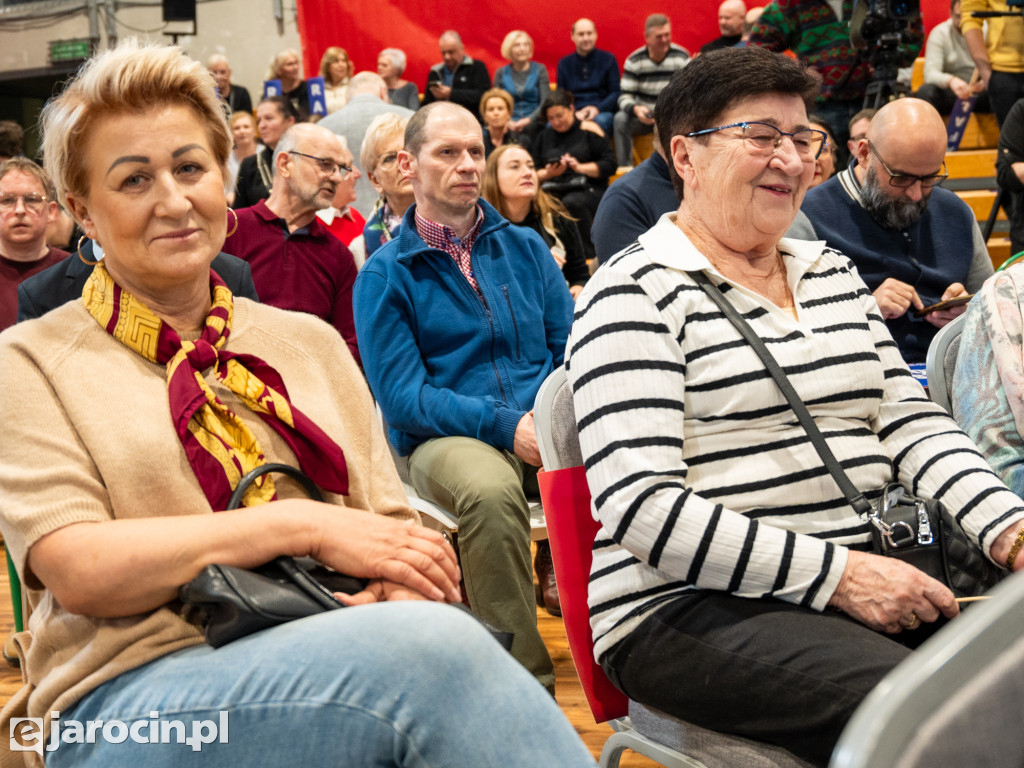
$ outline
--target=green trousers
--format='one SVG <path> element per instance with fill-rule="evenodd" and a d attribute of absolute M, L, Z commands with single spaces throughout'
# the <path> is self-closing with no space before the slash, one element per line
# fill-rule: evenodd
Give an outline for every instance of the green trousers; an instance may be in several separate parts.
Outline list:
<path fill-rule="evenodd" d="M 514 455 L 469 437 L 444 437 L 430 440 L 416 448 L 409 459 L 410 478 L 418 494 L 454 514 L 459 520 L 458 536 L 462 570 L 467 593 L 473 612 L 497 628 L 514 633 L 512 655 L 550 691 L 554 688 L 553 664 L 537 628 L 530 548 L 530 524 L 527 491 L 536 492 L 536 468 L 526 464 Z"/>

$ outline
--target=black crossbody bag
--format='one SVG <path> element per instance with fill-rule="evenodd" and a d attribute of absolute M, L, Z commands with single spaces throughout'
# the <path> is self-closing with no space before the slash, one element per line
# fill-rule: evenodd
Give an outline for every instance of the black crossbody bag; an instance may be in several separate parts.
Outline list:
<path fill-rule="evenodd" d="M 706 292 L 758 355 L 791 407 L 830 474 L 856 513 L 870 524 L 874 554 L 903 560 L 948 586 L 956 597 L 973 597 L 985 593 L 1006 575 L 1006 571 L 993 564 L 967 535 L 940 501 L 916 497 L 899 483 L 889 483 L 882 489 L 874 505 L 853 485 L 825 441 L 809 412 L 782 369 L 763 342 L 709 278 L 702 272 L 688 272 L 694 281 Z"/>

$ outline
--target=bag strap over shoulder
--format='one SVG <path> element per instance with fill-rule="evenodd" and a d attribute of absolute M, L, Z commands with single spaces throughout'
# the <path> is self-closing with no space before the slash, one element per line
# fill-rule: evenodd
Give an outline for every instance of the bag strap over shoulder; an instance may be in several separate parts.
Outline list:
<path fill-rule="evenodd" d="M 702 288 L 754 350 L 765 366 L 791 407 L 823 462 L 848 501 L 858 515 L 867 517 L 872 511 L 871 505 L 860 491 L 851 482 L 832 452 L 802 400 L 793 387 L 786 374 L 759 337 L 704 272 L 694 271 L 686 273 Z"/>

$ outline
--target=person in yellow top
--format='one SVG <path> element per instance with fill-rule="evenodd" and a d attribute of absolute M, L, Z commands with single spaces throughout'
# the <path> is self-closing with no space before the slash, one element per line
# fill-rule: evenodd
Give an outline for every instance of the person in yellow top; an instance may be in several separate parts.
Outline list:
<path fill-rule="evenodd" d="M 983 11 L 1009 12 L 1011 7 L 1002 0 L 961 0 L 961 27 L 968 49 L 989 94 L 989 99 L 992 109 L 1001 125 L 1015 102 L 1024 96 L 1024 20 L 1019 11 L 1014 16 L 996 16 L 986 19 L 974 17 L 974 12 Z M 983 31 L 983 26 L 987 21 L 987 30 Z"/>

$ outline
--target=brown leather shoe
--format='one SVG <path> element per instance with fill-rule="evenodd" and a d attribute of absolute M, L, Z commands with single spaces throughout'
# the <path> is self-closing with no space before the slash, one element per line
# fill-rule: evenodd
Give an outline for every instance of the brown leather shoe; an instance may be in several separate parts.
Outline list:
<path fill-rule="evenodd" d="M 534 565 L 537 576 L 538 582 L 535 586 L 537 605 L 546 609 L 550 614 L 558 617 L 562 615 L 560 607 L 558 592 L 554 571 L 549 541 L 545 540 L 538 542 Z"/>

